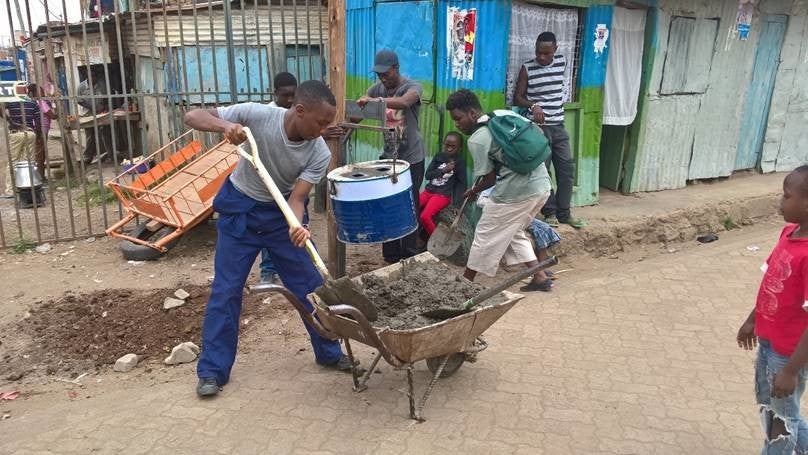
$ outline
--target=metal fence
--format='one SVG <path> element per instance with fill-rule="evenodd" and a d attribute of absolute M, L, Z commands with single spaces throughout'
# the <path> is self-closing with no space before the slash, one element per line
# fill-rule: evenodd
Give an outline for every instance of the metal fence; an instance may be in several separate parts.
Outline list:
<path fill-rule="evenodd" d="M 4 121 L 0 121 L 0 165 L 4 169 L 3 186 L 10 182 L 11 198 L 0 199 L 0 248 L 35 242 L 67 240 L 99 235 L 127 214 L 104 184 L 140 159 L 184 134 L 183 114 L 194 107 L 210 108 L 242 101 L 269 102 L 273 97 L 273 76 L 287 70 L 299 80 L 327 79 L 327 2 L 311 0 L 162 1 L 158 6 L 146 0 L 83 0 L 80 17 L 69 20 L 75 13 L 74 1 L 60 0 L 7 0 L 9 30 L 23 30 L 23 39 L 15 37 L 15 46 L 4 50 L 8 70 L 0 73 L 6 79 L 36 84 L 39 90 L 26 101 L 3 98 Z M 29 125 L 14 114 L 33 111 L 34 103 L 40 107 L 35 124 Z M 220 139 L 209 135 L 196 135 L 208 147 Z"/>

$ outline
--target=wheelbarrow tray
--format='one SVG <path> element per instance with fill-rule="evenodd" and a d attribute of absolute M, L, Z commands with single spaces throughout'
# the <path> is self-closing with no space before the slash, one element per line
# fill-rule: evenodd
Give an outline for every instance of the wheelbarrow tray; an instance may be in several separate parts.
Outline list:
<path fill-rule="evenodd" d="M 325 328 L 343 338 L 347 338 L 378 349 L 389 363 L 400 366 L 427 359 L 466 351 L 478 337 L 525 296 L 503 290 L 501 295 L 505 298 L 504 302 L 481 306 L 469 312 L 456 317 L 415 329 L 397 330 L 384 327 L 372 327 L 374 334 L 370 334 L 356 320 L 339 315 L 333 312 L 314 294 L 309 295 L 315 303 L 316 312 Z M 365 274 L 354 279 L 360 284 L 364 276 L 373 275 L 387 282 L 399 279 L 403 265 L 398 263 Z M 427 252 L 406 260 L 420 262 L 439 262 L 436 257 Z M 386 350 L 391 356 L 384 355 Z"/>

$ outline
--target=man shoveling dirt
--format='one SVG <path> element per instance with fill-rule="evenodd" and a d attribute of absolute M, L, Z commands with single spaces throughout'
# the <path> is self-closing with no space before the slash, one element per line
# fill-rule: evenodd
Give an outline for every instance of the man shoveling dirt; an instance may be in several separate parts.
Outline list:
<path fill-rule="evenodd" d="M 247 139 L 242 127 L 248 127 L 255 132 L 261 159 L 297 217 L 304 226 L 290 229 L 281 211 L 252 165 L 243 158 L 214 200 L 214 208 L 219 214 L 215 262 L 215 278 L 203 325 L 203 346 L 197 369 L 199 379 L 196 393 L 200 396 L 215 396 L 228 381 L 235 358 L 238 339 L 238 323 L 242 300 L 242 291 L 252 265 L 261 249 L 266 247 L 286 286 L 310 312 L 312 308 L 307 296 L 324 282 L 303 247 L 311 234 L 305 226 L 307 219 L 305 203 L 312 188 L 325 174 L 332 155 L 320 135 L 333 121 L 336 114 L 336 101 L 331 91 L 320 81 L 307 81 L 298 86 L 293 106 L 286 111 L 256 103 L 244 103 L 216 109 L 196 109 L 185 115 L 185 123 L 194 129 L 223 133 L 231 143 L 239 144 Z M 307 324 L 317 364 L 340 370 L 351 370 L 350 360 L 342 353 L 339 343 L 321 336 Z"/>

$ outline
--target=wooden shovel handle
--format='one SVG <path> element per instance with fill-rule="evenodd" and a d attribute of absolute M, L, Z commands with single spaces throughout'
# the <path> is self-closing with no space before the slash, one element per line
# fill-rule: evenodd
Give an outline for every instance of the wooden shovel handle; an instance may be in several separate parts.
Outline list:
<path fill-rule="evenodd" d="M 464 198 L 463 202 L 451 226 L 451 230 L 455 230 L 459 222 L 459 221 L 463 214 L 464 209 L 469 199 L 470 198 Z M 479 184 L 479 183 L 483 177 L 482 175 L 475 180 L 474 186 L 475 185 Z"/>
<path fill-rule="evenodd" d="M 269 174 L 260 158 L 254 137 L 248 127 L 243 127 L 244 131 L 251 149 L 251 153 L 249 153 L 240 145 L 236 146 L 241 156 L 252 164 L 272 196 L 274 201 L 278 205 L 291 229 L 302 226 L 283 195 Z M 326 280 L 330 280 L 331 277 L 325 264 L 310 239 L 305 242 L 305 247 L 314 265 Z"/>

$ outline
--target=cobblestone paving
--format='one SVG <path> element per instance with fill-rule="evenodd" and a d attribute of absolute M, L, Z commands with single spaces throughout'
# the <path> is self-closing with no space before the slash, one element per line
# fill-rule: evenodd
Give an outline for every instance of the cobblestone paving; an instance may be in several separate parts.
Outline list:
<path fill-rule="evenodd" d="M 623 266 L 604 258 L 596 271 L 563 274 L 552 294 L 530 295 L 485 333 L 491 346 L 480 358 L 437 386 L 425 410 L 426 423 L 417 424 L 407 419 L 406 375 L 385 365 L 363 394 L 352 393 L 349 376 L 321 370 L 310 361 L 310 352 L 274 357 L 261 347 L 273 340 L 251 340 L 243 344 L 250 350 L 240 355 L 231 383 L 217 399 L 203 402 L 195 398 L 193 364 L 175 368 L 151 381 L 104 381 L 70 401 L 62 389 L 0 404 L 0 411 L 8 411 L 13 417 L 0 423 L 0 453 L 294 453 L 351 453 L 680 454 L 752 453 L 758 450 L 760 435 L 753 398 L 753 354 L 738 350 L 734 340 L 736 328 L 751 308 L 760 276 L 759 269 L 781 226 L 766 224 L 723 235 L 717 242 Z M 415 377 L 421 387 L 429 377 L 422 363 Z M 758 245 L 761 251 L 748 251 L 747 245 Z M 370 350 L 359 351 L 366 363 Z"/>

